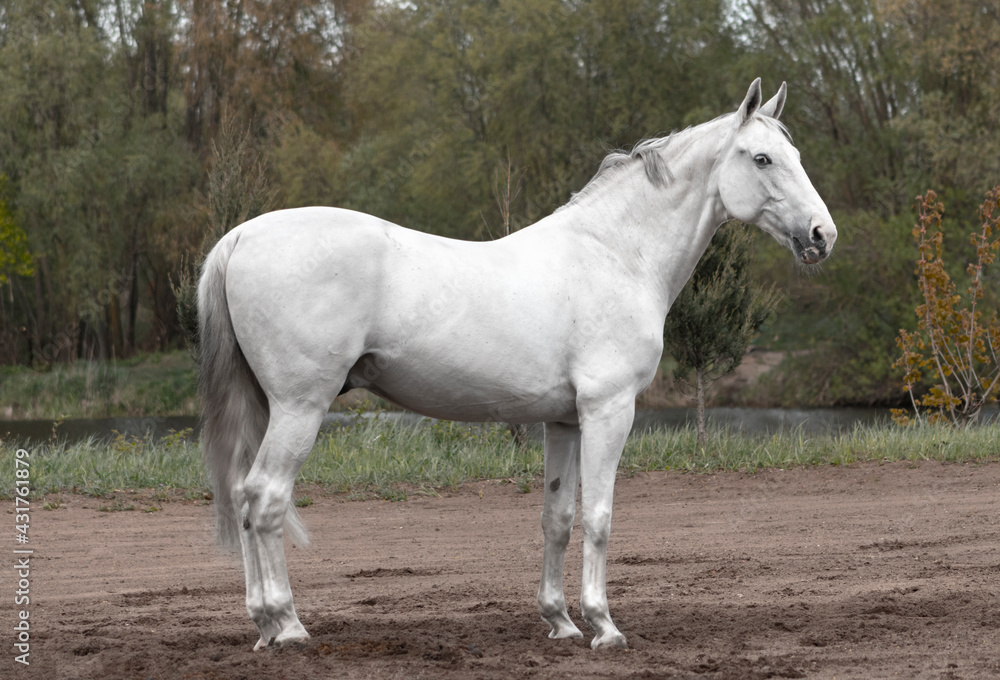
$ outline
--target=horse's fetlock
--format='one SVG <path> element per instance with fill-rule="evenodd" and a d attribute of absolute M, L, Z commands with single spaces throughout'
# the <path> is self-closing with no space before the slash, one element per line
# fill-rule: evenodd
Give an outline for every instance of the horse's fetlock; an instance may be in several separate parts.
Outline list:
<path fill-rule="evenodd" d="M 540 614 L 546 620 L 552 617 L 557 616 L 566 611 L 566 606 L 565 601 L 562 597 L 546 596 L 539 594 L 537 601 Z"/>
<path fill-rule="evenodd" d="M 606 598 L 602 598 L 595 595 L 590 595 L 586 594 L 581 597 L 581 612 L 586 622 L 590 625 L 597 627 L 600 622 L 609 621 L 610 617 Z"/>
<path fill-rule="evenodd" d="M 276 622 L 281 628 L 283 622 L 289 618 L 297 619 L 294 614 L 294 609 L 293 600 L 290 593 L 286 596 L 268 597 L 264 603 L 263 610 L 266 611 L 268 619 Z"/>
<path fill-rule="evenodd" d="M 248 603 L 246 609 L 251 620 L 261 629 L 270 622 L 270 618 L 267 613 L 262 603 L 257 602 L 253 604 Z"/>

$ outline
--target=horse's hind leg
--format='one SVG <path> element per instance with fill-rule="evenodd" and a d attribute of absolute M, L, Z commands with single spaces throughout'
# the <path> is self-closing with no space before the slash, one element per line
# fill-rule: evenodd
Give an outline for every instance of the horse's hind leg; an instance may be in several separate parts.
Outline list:
<path fill-rule="evenodd" d="M 326 409 L 302 405 L 288 407 L 271 403 L 268 429 L 254 463 L 243 484 L 240 518 L 242 524 L 241 537 L 247 581 L 247 611 L 262 633 L 255 650 L 270 644 L 304 640 L 309 637 L 296 614 L 287 573 L 283 540 L 283 530 L 296 476 L 312 448 Z"/>
<path fill-rule="evenodd" d="M 551 627 L 550 638 L 577 638 L 583 635 L 569 617 L 563 589 L 564 558 L 573 525 L 579 475 L 580 431 L 578 427 L 549 422 L 545 426 L 545 484 L 542 523 L 544 538 L 544 554 L 541 581 L 537 598 L 539 609 L 542 617 Z"/>

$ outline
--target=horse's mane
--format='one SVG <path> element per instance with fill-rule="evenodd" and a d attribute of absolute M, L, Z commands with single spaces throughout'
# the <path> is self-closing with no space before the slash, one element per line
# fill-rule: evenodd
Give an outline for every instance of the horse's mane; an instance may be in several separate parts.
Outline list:
<path fill-rule="evenodd" d="M 609 153 L 603 160 L 594 176 L 580 191 L 573 194 L 568 203 L 563 208 L 577 203 L 592 193 L 618 170 L 637 161 L 642 161 L 647 179 L 656 187 L 666 186 L 674 179 L 666 158 L 680 156 L 697 137 L 696 133 L 705 132 L 707 127 L 737 114 L 727 113 L 705 123 L 679 131 L 673 132 L 666 136 L 640 140 L 630 151 L 616 150 Z M 791 141 L 791 135 L 783 123 L 769 116 L 755 116 L 755 118 L 776 127 Z"/>

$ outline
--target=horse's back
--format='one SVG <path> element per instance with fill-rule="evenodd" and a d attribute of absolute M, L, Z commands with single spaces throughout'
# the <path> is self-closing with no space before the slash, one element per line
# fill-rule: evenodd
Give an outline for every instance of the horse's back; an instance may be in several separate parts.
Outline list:
<path fill-rule="evenodd" d="M 634 369 L 623 360 L 625 346 L 634 346 L 636 337 L 649 334 L 630 317 L 614 320 L 612 301 L 626 290 L 590 264 L 572 237 L 572 231 L 536 225 L 506 238 L 489 242 L 459 241 L 410 230 L 362 213 L 332 208 L 308 208 L 268 213 L 239 227 L 231 237 L 239 239 L 230 261 L 226 287 L 238 339 L 266 391 L 295 394 L 307 392 L 318 384 L 318 400 L 334 397 L 344 387 L 365 387 L 402 405 L 438 417 L 475 420 L 569 420 L 575 415 L 575 373 L 585 364 L 588 377 L 604 376 L 620 384 L 634 382 Z"/>
<path fill-rule="evenodd" d="M 239 238 L 241 258 L 264 254 L 264 261 L 275 267 L 296 263 L 306 267 L 300 278 L 336 260 L 338 255 L 357 247 L 377 248 L 386 242 L 385 236 L 388 230 L 403 228 L 371 215 L 341 208 L 323 207 L 306 207 L 268 212 L 238 226 L 227 237 Z"/>
<path fill-rule="evenodd" d="M 552 282 L 560 280 L 545 271 L 545 254 L 535 247 L 448 239 L 407 229 L 362 213 L 332 208 L 307 208 L 270 212 L 240 226 L 226 238 L 238 239 L 227 270 L 227 292 L 234 328 L 248 360 L 268 392 L 306 392 L 318 375 L 322 400 L 348 386 L 365 387 L 407 406 L 439 415 L 456 414 L 472 419 L 492 419 L 501 410 L 560 395 L 558 411 L 571 410 L 572 395 L 564 376 L 565 362 L 553 353 L 565 351 L 566 337 L 553 338 L 567 327 Z"/>

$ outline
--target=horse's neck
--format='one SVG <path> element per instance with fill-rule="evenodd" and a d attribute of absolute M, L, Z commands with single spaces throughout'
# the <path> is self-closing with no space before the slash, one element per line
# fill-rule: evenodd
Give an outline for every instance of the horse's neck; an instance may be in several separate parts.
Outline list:
<path fill-rule="evenodd" d="M 672 175 L 666 186 L 656 186 L 645 177 L 643 163 L 634 161 L 590 199 L 573 206 L 575 228 L 609 251 L 631 271 L 648 280 L 648 284 L 661 303 L 664 316 L 689 278 L 720 224 L 727 219 L 719 194 L 714 168 L 720 145 L 709 139 L 702 143 L 689 145 L 682 157 L 668 162 Z"/>

